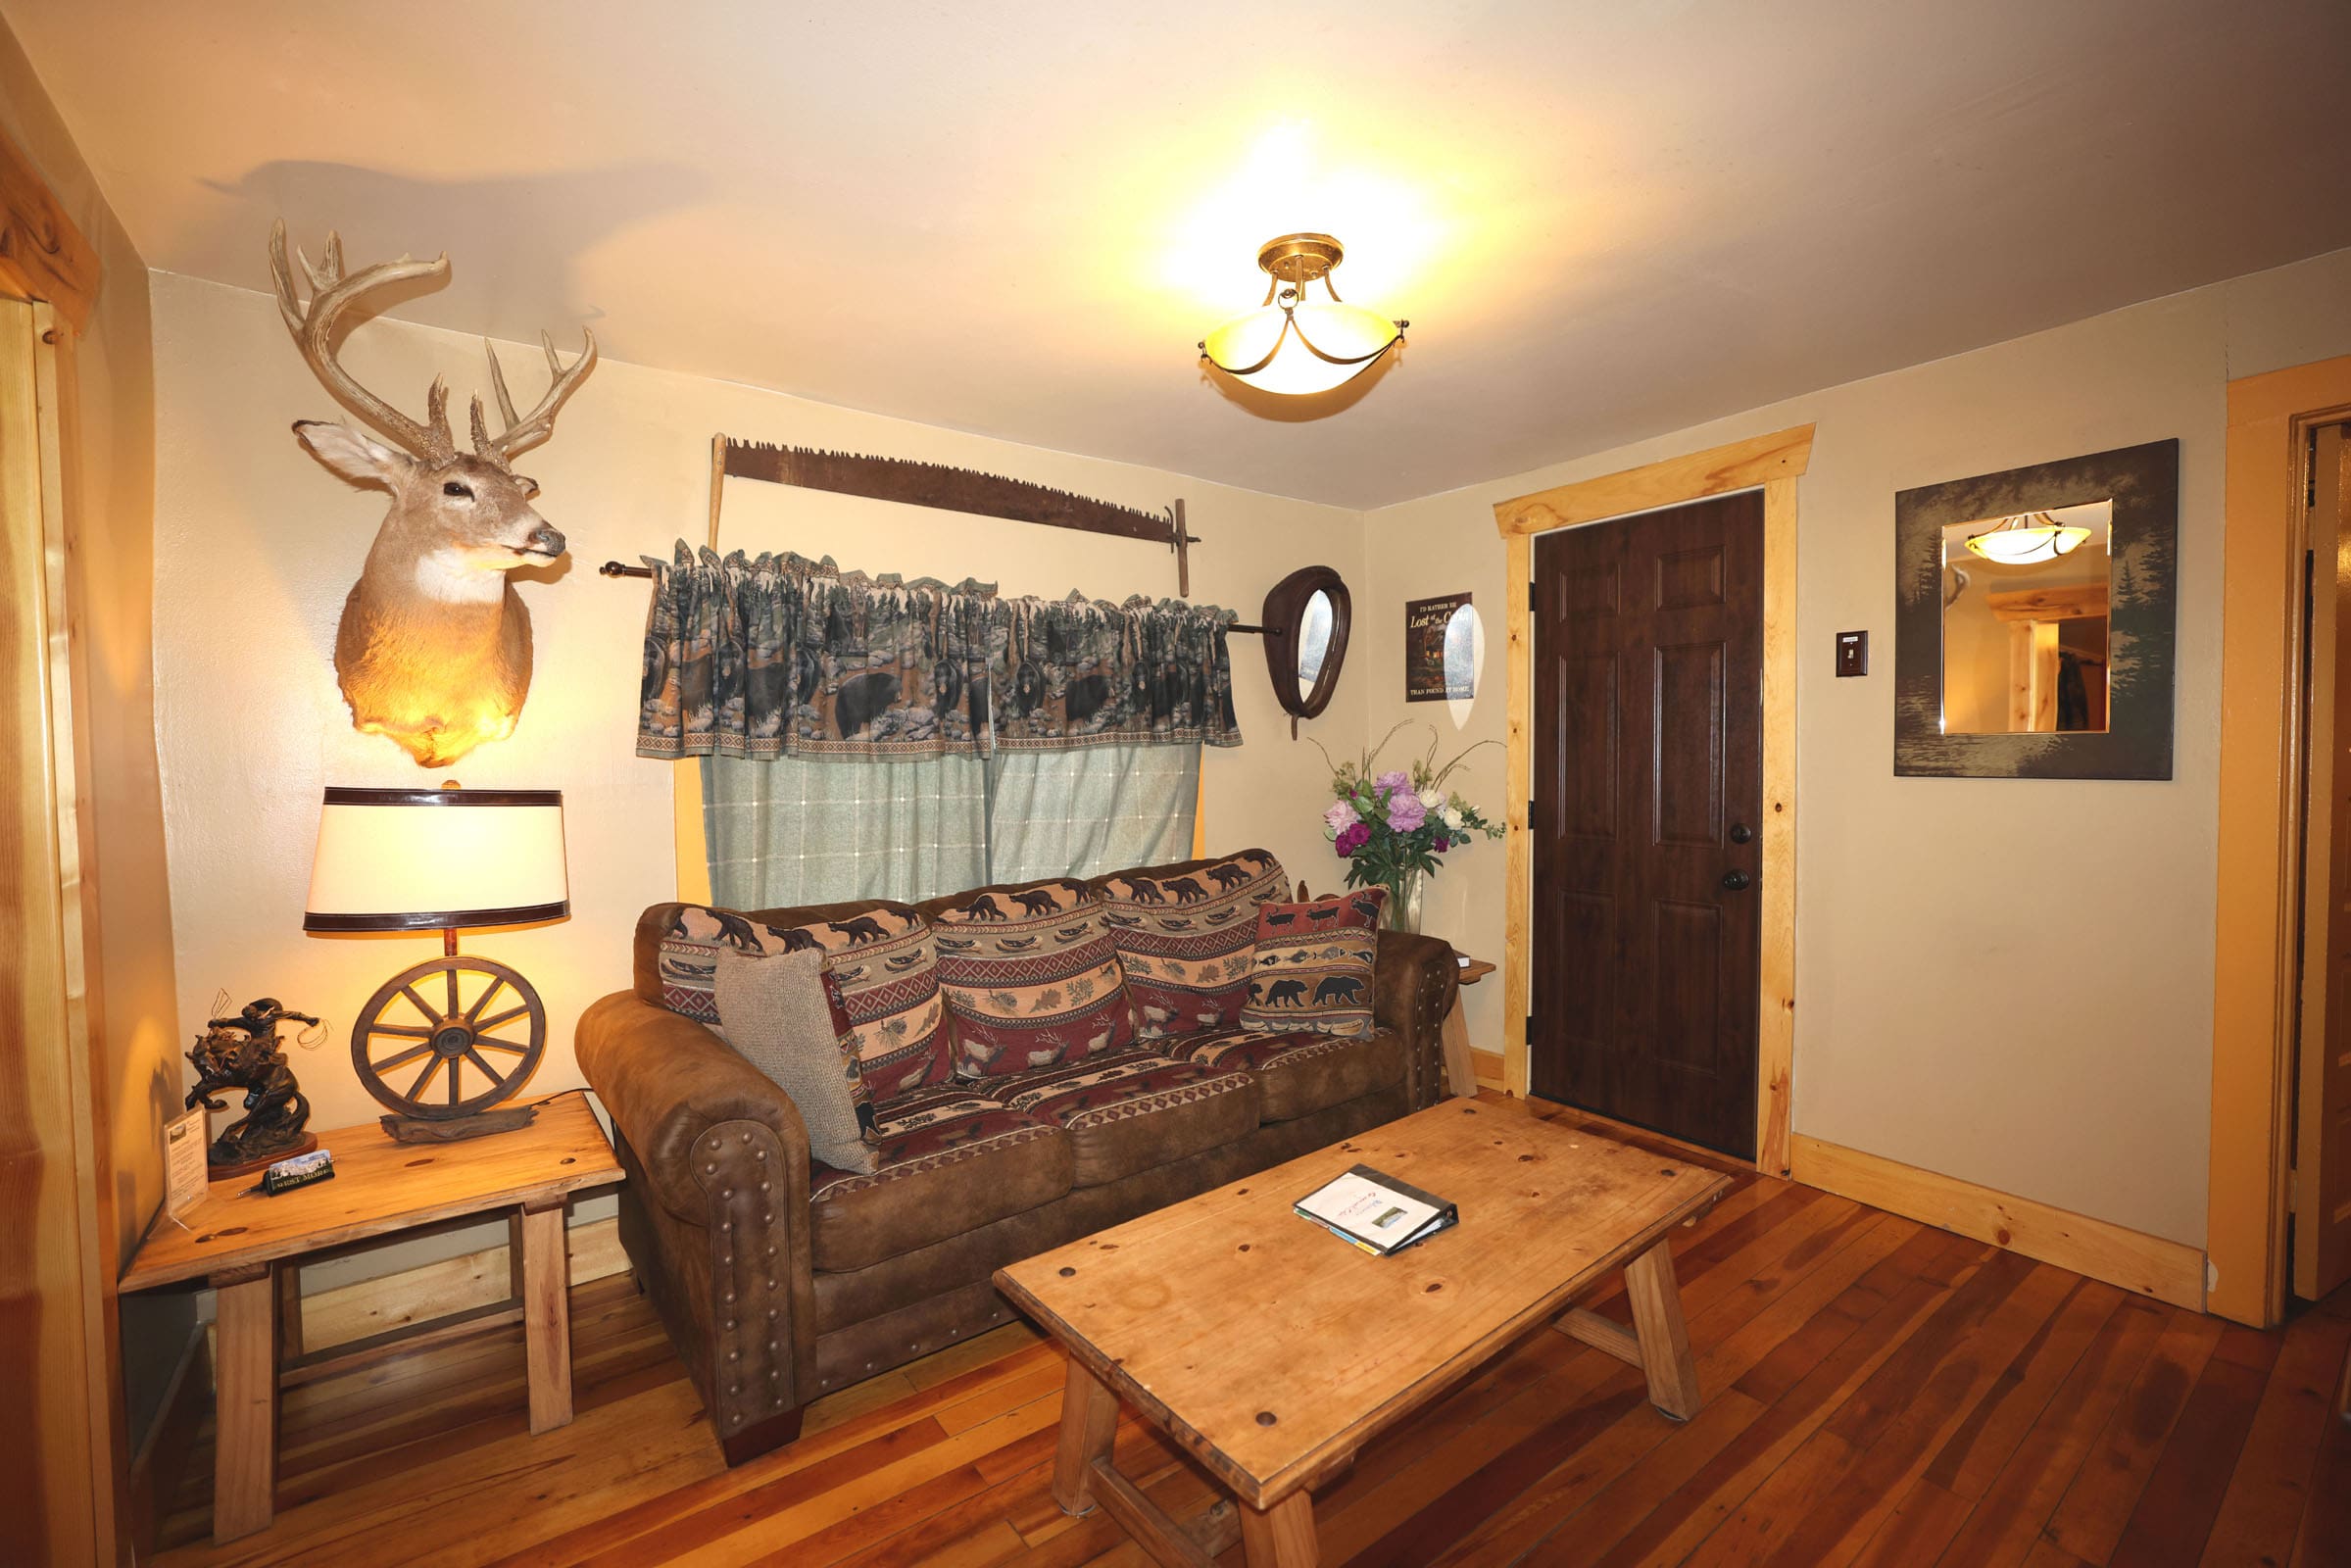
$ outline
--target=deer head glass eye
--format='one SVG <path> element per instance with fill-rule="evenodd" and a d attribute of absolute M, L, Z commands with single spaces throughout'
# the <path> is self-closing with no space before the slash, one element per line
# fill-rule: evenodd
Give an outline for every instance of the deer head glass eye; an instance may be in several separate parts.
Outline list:
<path fill-rule="evenodd" d="M 461 482 L 453 480 L 443 483 L 442 492 L 445 496 L 472 499 L 474 494 L 469 487 Z"/>

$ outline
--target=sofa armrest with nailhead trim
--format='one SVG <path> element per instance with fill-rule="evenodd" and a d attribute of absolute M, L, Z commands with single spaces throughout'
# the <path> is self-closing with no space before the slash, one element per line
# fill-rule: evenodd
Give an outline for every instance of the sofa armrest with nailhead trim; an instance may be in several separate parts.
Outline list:
<path fill-rule="evenodd" d="M 1385 930 L 1379 932 L 1373 978 L 1373 1014 L 1375 1027 L 1395 1030 L 1405 1048 L 1407 1091 L 1411 1109 L 1423 1109 L 1453 1093 L 1474 1092 L 1474 1086 L 1450 1086 L 1445 1081 L 1442 1036 L 1443 1023 L 1458 991 L 1458 969 L 1453 951 L 1445 941 L 1423 935 Z"/>
<path fill-rule="evenodd" d="M 814 1339 L 808 1211 L 809 1156 L 803 1118 L 783 1091 L 707 1027 L 626 992 L 600 999 L 581 1017 L 576 1038 L 579 1065 L 612 1115 L 630 1179 L 622 1191 L 622 1235 L 640 1279 L 684 1358 L 730 1462 L 796 1438 L 806 1392 L 813 1382 Z"/>

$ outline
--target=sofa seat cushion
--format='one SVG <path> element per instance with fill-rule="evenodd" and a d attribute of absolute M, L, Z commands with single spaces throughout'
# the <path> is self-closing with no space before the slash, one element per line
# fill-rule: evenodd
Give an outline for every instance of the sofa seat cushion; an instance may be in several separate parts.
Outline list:
<path fill-rule="evenodd" d="M 1059 1129 L 1070 1145 L 1073 1186 L 1095 1186 L 1236 1141 L 1253 1131 L 1259 1120 L 1256 1081 L 1247 1071 L 1134 1050 L 988 1081 L 990 1095 Z"/>
<path fill-rule="evenodd" d="M 1275 1032 L 1229 1029 L 1163 1043 L 1161 1049 L 1172 1057 L 1210 1065 L 1247 1068 L 1258 1078 L 1261 1121 L 1269 1123 L 1293 1120 L 1400 1083 L 1406 1066 L 1401 1039 L 1392 1030 L 1380 1030 L 1366 1038 L 1349 1038 L 1303 1030 Z"/>
<path fill-rule="evenodd" d="M 1072 1187 L 1072 1144 L 1051 1121 L 956 1084 L 923 1088 L 876 1107 L 877 1170 L 863 1175 L 815 1164 L 810 1181 L 812 1261 L 819 1271 L 838 1272 L 860 1268 L 1047 1203 Z"/>

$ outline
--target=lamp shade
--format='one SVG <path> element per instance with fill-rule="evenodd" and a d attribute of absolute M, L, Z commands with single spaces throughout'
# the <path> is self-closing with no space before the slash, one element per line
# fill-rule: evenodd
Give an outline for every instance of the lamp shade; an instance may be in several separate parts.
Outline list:
<path fill-rule="evenodd" d="M 1396 322 L 1368 309 L 1337 301 L 1299 303 L 1290 309 L 1270 304 L 1216 328 L 1202 343 L 1203 354 L 1216 368 L 1268 391 L 1288 395 L 1307 395 L 1333 389 L 1362 373 L 1400 334 Z"/>
<path fill-rule="evenodd" d="M 324 796 L 303 928 L 322 932 L 375 932 L 514 924 L 562 918 L 568 914 L 562 794 L 551 790 L 374 789 L 327 787 Z"/>

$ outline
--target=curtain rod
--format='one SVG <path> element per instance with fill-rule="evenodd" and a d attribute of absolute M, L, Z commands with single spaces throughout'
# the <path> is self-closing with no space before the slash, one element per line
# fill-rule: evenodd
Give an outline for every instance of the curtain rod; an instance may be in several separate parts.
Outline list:
<path fill-rule="evenodd" d="M 610 578 L 629 578 L 650 579 L 653 575 L 652 568 L 641 565 L 629 565 L 612 559 L 598 568 L 600 575 Z M 1226 625 L 1225 631 L 1260 636 L 1264 630 L 1262 625 L 1234 622 Z"/>

